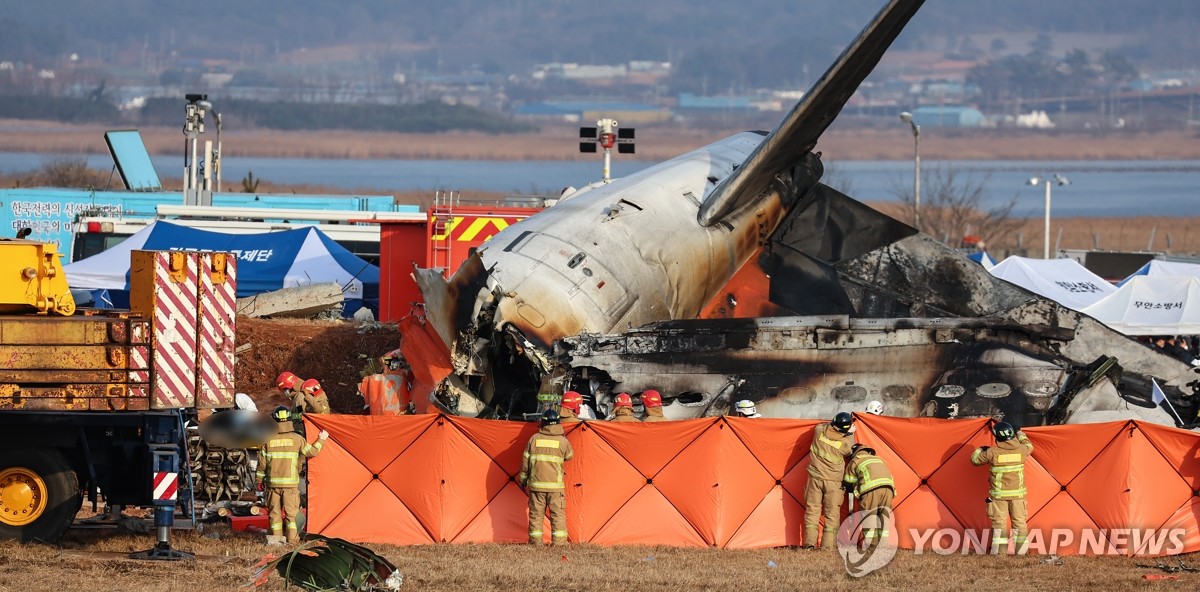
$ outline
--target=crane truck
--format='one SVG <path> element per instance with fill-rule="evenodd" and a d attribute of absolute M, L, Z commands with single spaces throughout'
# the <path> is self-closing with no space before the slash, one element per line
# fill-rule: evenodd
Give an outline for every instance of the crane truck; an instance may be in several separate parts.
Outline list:
<path fill-rule="evenodd" d="M 232 407 L 236 259 L 226 254 L 170 251 L 134 251 L 130 274 L 131 305 L 128 311 L 77 310 L 54 245 L 29 240 L 0 240 L 0 377 L 0 539 L 52 542 L 60 538 L 75 520 L 85 497 L 95 506 L 100 497 L 110 506 L 154 507 L 155 547 L 133 556 L 148 559 L 180 559 L 189 555 L 170 547 L 170 533 L 177 511 L 192 512 L 185 424 L 210 410 Z"/>

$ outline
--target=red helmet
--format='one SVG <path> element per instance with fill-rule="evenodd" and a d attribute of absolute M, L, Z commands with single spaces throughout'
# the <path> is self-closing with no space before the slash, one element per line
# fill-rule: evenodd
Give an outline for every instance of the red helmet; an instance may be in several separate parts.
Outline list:
<path fill-rule="evenodd" d="M 633 405 L 631 396 L 627 393 L 620 393 L 615 397 L 615 401 L 614 403 L 615 407 L 627 407 L 632 408 Z"/>
<path fill-rule="evenodd" d="M 292 373 L 285 371 L 279 375 L 276 381 L 277 388 L 281 390 L 291 389 L 295 388 L 296 383 L 300 381 L 299 377 Z"/>
<path fill-rule="evenodd" d="M 323 390 L 319 382 L 315 379 L 309 379 L 304 381 L 301 388 L 304 392 L 309 393 L 314 393 L 319 392 Z"/>
<path fill-rule="evenodd" d="M 647 408 L 662 407 L 662 398 L 659 392 L 655 390 L 648 390 L 642 393 L 641 398 L 643 405 Z"/>
<path fill-rule="evenodd" d="M 561 406 L 576 412 L 580 410 L 583 400 L 583 399 L 580 393 L 573 391 L 567 391 L 562 398 Z"/>

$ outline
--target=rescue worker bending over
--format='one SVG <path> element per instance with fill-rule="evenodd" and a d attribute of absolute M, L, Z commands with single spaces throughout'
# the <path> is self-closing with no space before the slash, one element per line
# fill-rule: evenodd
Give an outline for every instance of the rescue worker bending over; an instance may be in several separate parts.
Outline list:
<path fill-rule="evenodd" d="M 992 554 L 998 553 L 1009 545 L 1008 533 L 1010 517 L 1017 554 L 1025 554 L 1028 531 L 1027 525 L 1026 488 L 1024 474 L 1025 459 L 1032 454 L 1034 447 L 1026 435 L 1005 421 L 994 424 L 992 431 L 996 441 L 996 447 L 984 446 L 976 449 L 970 459 L 972 464 L 978 466 L 986 464 L 990 465 L 989 496 L 986 501 L 987 513 L 992 523 Z"/>
<path fill-rule="evenodd" d="M 735 403 L 735 415 L 739 417 L 752 418 L 760 418 L 763 416 L 758 413 L 755 404 L 749 400 L 740 400 Z"/>
<path fill-rule="evenodd" d="M 815 548 L 820 520 L 824 516 L 824 530 L 820 546 L 825 549 L 835 548 L 840 515 L 842 496 L 841 484 L 844 476 L 846 458 L 851 454 L 854 417 L 850 413 L 839 412 L 832 421 L 815 426 L 810 450 L 808 472 L 809 478 L 805 493 L 805 527 L 803 543 L 807 548 Z"/>
<path fill-rule="evenodd" d="M 568 540 L 565 500 L 564 463 L 574 458 L 571 443 L 565 437 L 558 412 L 552 409 L 543 412 L 540 431 L 530 439 L 524 451 L 521 471 L 518 477 L 518 483 L 529 497 L 528 513 L 529 529 L 529 543 L 540 545 L 543 539 L 543 522 L 548 508 L 552 532 L 552 541 L 554 545 L 565 544 Z"/>
<path fill-rule="evenodd" d="M 642 394 L 641 399 L 646 412 L 642 422 L 658 422 L 667 421 L 663 413 L 661 394 L 655 390 L 647 390 Z"/>
<path fill-rule="evenodd" d="M 327 414 L 331 412 L 329 400 L 326 394 L 320 384 L 316 379 L 308 379 L 302 383 L 301 391 L 293 400 L 293 406 L 302 413 L 317 414 Z"/>
<path fill-rule="evenodd" d="M 277 435 L 273 437 L 262 447 L 256 477 L 257 483 L 263 486 L 267 504 L 271 533 L 267 544 L 278 544 L 282 542 L 283 524 L 286 516 L 286 541 L 291 544 L 299 541 L 298 517 L 300 509 L 300 457 L 315 457 L 321 450 L 329 435 L 325 430 L 320 432 L 316 443 L 309 445 L 303 437 L 295 433 L 290 411 L 287 407 L 279 406 L 271 415 L 277 423 Z"/>
<path fill-rule="evenodd" d="M 567 391 L 563 396 L 560 405 L 560 410 L 559 412 L 562 423 L 575 423 L 581 421 L 579 414 L 583 401 L 582 395 L 575 391 Z"/>
<path fill-rule="evenodd" d="M 874 449 L 855 443 L 851 448 L 851 454 L 846 463 L 846 468 L 843 479 L 843 490 L 855 495 L 859 501 L 860 508 L 864 513 L 862 525 L 863 544 L 868 547 L 878 544 L 889 537 L 888 525 L 891 518 L 891 507 L 895 492 L 894 480 L 884 461 L 876 455 Z"/>
<path fill-rule="evenodd" d="M 635 417 L 633 408 L 632 397 L 626 393 L 620 393 L 615 397 L 613 415 L 611 421 L 616 422 L 638 422 L 639 420 Z"/>

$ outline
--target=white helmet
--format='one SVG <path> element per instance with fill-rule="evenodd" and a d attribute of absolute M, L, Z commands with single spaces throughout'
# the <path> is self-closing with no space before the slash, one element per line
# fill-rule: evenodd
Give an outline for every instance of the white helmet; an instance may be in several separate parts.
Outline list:
<path fill-rule="evenodd" d="M 871 400 L 867 405 L 865 411 L 868 413 L 875 415 L 882 415 L 884 410 L 883 405 L 880 401 L 876 400 Z"/>
<path fill-rule="evenodd" d="M 750 418 L 758 418 L 762 416 L 757 413 L 755 404 L 749 400 L 740 400 L 735 403 L 735 411 L 737 415 Z"/>

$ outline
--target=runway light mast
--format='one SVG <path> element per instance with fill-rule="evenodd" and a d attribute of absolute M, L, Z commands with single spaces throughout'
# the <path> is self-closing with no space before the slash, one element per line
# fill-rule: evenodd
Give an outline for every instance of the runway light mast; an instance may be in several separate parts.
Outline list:
<path fill-rule="evenodd" d="M 603 170 L 603 182 L 608 183 L 611 179 L 611 149 L 616 146 L 619 153 L 628 154 L 635 154 L 635 128 L 620 128 L 616 119 L 604 118 L 596 121 L 596 127 L 579 127 L 579 149 L 581 153 L 594 153 L 598 151 L 598 147 L 603 147 L 604 151 Z"/>
<path fill-rule="evenodd" d="M 1050 259 L 1050 239 L 1051 211 L 1051 185 L 1055 184 L 1059 186 L 1064 186 L 1071 183 L 1066 177 L 1056 174 L 1049 177 L 1035 176 L 1028 180 L 1028 185 L 1035 186 L 1045 183 L 1045 203 L 1044 226 L 1044 259 Z"/>

